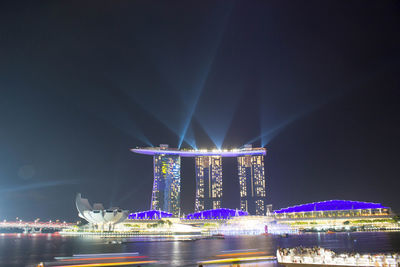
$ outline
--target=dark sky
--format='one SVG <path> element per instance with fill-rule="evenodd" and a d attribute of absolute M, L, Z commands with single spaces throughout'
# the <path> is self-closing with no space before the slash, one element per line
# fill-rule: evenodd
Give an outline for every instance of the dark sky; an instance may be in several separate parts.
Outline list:
<path fill-rule="evenodd" d="M 231 148 L 250 142 L 255 146 L 265 146 L 268 150 L 266 159 L 267 201 L 277 208 L 315 201 L 339 199 L 379 202 L 400 212 L 400 155 L 400 51 L 400 1 L 249 1 L 127 1 L 31 1 L 24 3 L 17 1 L 2 1 L 0 5 L 0 218 L 47 219 L 77 220 L 74 198 L 77 191 L 92 201 L 136 211 L 149 208 L 152 184 L 152 158 L 131 153 L 129 148 L 167 143 L 172 147 Z M 225 159 L 224 164 L 224 207 L 237 208 L 239 201 L 235 159 Z M 192 212 L 194 205 L 194 160 L 185 158 L 182 162 L 182 208 L 185 213 Z"/>

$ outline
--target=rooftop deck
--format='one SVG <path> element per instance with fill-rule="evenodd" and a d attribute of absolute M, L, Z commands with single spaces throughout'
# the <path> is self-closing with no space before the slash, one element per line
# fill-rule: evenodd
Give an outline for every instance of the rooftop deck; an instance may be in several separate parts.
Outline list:
<path fill-rule="evenodd" d="M 157 155 L 161 154 L 168 155 L 178 155 L 182 157 L 210 156 L 233 157 L 243 156 L 250 155 L 266 155 L 266 148 L 250 148 L 232 149 L 228 150 L 226 149 L 220 150 L 216 149 L 210 150 L 188 150 L 171 148 L 151 147 L 146 147 L 144 148 L 137 148 L 131 149 L 131 151 L 138 154 L 151 155 Z"/>

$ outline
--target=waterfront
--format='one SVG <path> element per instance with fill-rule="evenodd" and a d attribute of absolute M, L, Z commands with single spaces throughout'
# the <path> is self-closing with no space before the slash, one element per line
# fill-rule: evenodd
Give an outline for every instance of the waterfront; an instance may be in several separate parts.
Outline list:
<path fill-rule="evenodd" d="M 277 247 L 292 247 L 301 245 L 306 247 L 313 246 L 320 246 L 331 249 L 337 252 L 350 252 L 354 251 L 362 253 L 373 252 L 400 252 L 400 232 L 377 232 L 367 233 L 358 233 L 310 234 L 292 235 L 287 238 L 276 236 L 255 236 L 227 237 L 223 239 L 215 239 L 184 242 L 148 242 L 142 239 L 124 239 L 130 243 L 116 244 L 108 244 L 108 242 L 115 239 L 76 237 L 65 237 L 58 235 L 43 234 L 33 235 L 0 235 L 0 266 L 31 266 L 41 261 L 50 261 L 57 257 L 67 257 L 73 254 L 94 253 L 105 253 L 138 252 L 142 255 L 148 256 L 150 260 L 157 260 L 162 266 L 196 266 L 197 261 L 211 259 L 214 255 L 243 250 L 254 251 L 264 251 L 268 255 L 274 255 Z M 277 262 L 269 262 L 261 266 L 278 266 Z"/>

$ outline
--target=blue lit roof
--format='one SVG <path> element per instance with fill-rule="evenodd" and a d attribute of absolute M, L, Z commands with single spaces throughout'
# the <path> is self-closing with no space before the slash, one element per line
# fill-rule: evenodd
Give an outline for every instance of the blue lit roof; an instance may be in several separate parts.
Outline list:
<path fill-rule="evenodd" d="M 356 201 L 338 200 L 329 200 L 327 201 L 317 202 L 304 204 L 290 207 L 274 211 L 274 213 L 282 213 L 303 212 L 320 211 L 343 210 L 366 209 L 389 208 L 384 206 L 379 203 L 363 202 Z"/>
<path fill-rule="evenodd" d="M 190 214 L 186 216 L 186 219 L 196 219 L 194 220 L 201 219 L 228 219 L 232 217 L 239 216 L 244 216 L 248 215 L 248 213 L 244 211 L 231 209 L 226 209 L 222 208 L 220 209 L 206 210 Z"/>
<path fill-rule="evenodd" d="M 174 214 L 163 211 L 155 210 L 151 210 L 147 211 L 143 211 L 134 213 L 131 213 L 128 217 L 128 219 L 131 219 L 136 220 L 134 219 L 141 220 L 157 220 L 163 218 L 168 218 L 174 216 L 172 215 Z"/>

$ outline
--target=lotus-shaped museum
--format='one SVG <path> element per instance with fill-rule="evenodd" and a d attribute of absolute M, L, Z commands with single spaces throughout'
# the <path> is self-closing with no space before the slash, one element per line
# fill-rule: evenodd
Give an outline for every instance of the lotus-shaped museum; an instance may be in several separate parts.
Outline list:
<path fill-rule="evenodd" d="M 109 209 L 105 209 L 101 203 L 97 203 L 93 204 L 93 208 L 89 203 L 88 199 L 82 198 L 79 192 L 76 197 L 76 206 L 79 213 L 79 216 L 89 222 L 93 226 L 98 229 L 105 230 L 113 230 L 115 224 L 119 223 L 125 220 L 129 214 L 129 210 L 123 210 L 114 207 Z"/>

